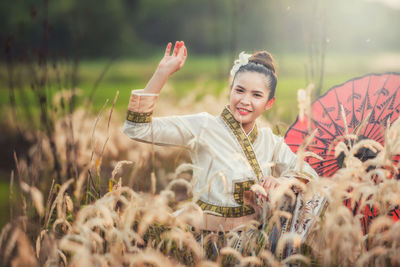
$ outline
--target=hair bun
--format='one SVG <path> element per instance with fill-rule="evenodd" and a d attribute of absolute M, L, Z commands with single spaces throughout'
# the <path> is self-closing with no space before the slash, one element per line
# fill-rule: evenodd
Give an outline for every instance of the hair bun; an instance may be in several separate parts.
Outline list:
<path fill-rule="evenodd" d="M 263 65 L 268 69 L 270 69 L 276 76 L 276 70 L 273 57 L 272 56 L 269 52 L 265 51 L 260 51 L 255 53 L 249 58 L 249 62 L 253 62 L 254 63 Z"/>

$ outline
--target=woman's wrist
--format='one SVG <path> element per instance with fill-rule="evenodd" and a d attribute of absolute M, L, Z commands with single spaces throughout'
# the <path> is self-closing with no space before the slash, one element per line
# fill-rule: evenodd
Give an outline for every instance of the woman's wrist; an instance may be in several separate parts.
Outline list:
<path fill-rule="evenodd" d="M 167 71 L 157 68 L 153 75 L 149 81 L 144 89 L 144 92 L 147 93 L 152 93 L 159 94 L 161 90 L 165 84 L 168 79 L 169 75 Z"/>
<path fill-rule="evenodd" d="M 154 71 L 153 77 L 157 77 L 157 79 L 164 80 L 166 81 L 171 75 L 170 71 L 169 71 L 166 69 L 158 67 L 155 72 Z"/>

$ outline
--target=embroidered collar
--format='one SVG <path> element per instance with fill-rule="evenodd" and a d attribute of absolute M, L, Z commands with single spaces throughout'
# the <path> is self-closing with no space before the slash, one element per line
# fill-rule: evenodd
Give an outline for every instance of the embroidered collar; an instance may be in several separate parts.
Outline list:
<path fill-rule="evenodd" d="M 246 135 L 239 122 L 235 120 L 233 115 L 226 106 L 222 112 L 221 116 L 223 120 L 231 130 L 235 136 L 240 146 L 255 174 L 258 179 L 262 179 L 263 175 L 262 171 L 258 162 L 252 145 L 257 137 L 258 131 L 256 125 L 248 135 Z"/>
<path fill-rule="evenodd" d="M 245 133 L 240 124 L 233 116 L 233 115 L 226 105 L 221 114 L 221 116 L 225 122 L 229 127 L 232 130 L 241 130 L 249 139 L 253 145 L 258 135 L 258 129 L 256 124 L 254 124 L 253 129 L 247 134 Z"/>

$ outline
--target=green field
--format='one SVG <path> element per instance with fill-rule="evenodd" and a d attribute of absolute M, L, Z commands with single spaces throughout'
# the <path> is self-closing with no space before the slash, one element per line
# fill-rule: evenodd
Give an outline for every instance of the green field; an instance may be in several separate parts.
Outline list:
<path fill-rule="evenodd" d="M 189 57 L 183 69 L 172 76 L 168 83 L 171 90 L 162 93 L 160 103 L 162 103 L 164 95 L 170 101 L 178 101 L 189 94 L 195 94 L 198 102 L 207 94 L 218 96 L 222 94 L 227 95 L 228 87 L 228 75 L 231 64 L 227 56 L 213 57 L 206 57 L 194 56 Z M 92 100 L 94 112 L 98 111 L 106 99 L 113 99 L 117 90 L 121 93 L 116 104 L 117 112 L 123 114 L 126 107 L 131 89 L 143 88 L 150 77 L 158 62 L 158 56 L 146 60 L 120 59 L 113 62 L 99 83 Z M 373 56 L 369 55 L 343 55 L 337 54 L 327 55 L 326 60 L 322 91 L 355 77 L 374 72 L 378 73 L 388 71 L 400 72 L 399 55 L 395 53 L 386 53 Z M 283 122 L 290 123 L 294 120 L 297 114 L 296 105 L 296 90 L 304 87 L 312 80 L 306 76 L 306 69 L 309 63 L 308 57 L 304 55 L 284 54 L 277 53 L 275 57 L 278 69 L 278 77 L 277 100 L 275 106 L 269 113 L 274 117 L 278 114 Z M 109 62 L 106 60 L 81 61 L 78 70 L 77 88 L 81 91 L 80 104 L 84 97 L 88 97 L 100 75 Z M 27 69 L 22 66 L 14 67 L 15 78 L 21 84 L 19 88 L 25 88 L 23 95 L 27 98 L 29 103 L 34 103 L 29 84 L 32 78 Z M 3 108 L 9 105 L 8 78 L 6 66 L 1 65 L 0 70 L 0 103 Z M 49 76 L 53 86 L 47 91 L 53 95 L 59 88 L 68 89 L 65 82 L 60 86 L 55 83 L 55 74 L 50 71 Z M 70 66 L 59 64 L 61 81 L 66 81 L 67 70 Z M 17 105 L 26 106 L 22 101 L 19 93 L 21 89 L 16 89 Z"/>

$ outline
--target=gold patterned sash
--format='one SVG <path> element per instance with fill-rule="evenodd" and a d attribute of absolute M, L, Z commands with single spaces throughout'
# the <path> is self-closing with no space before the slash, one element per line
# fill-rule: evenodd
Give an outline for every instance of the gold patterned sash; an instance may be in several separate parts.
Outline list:
<path fill-rule="evenodd" d="M 231 130 L 235 136 L 241 147 L 248 161 L 258 180 L 260 180 L 263 176 L 262 171 L 258 162 L 252 145 L 256 138 L 258 133 L 257 126 L 255 125 L 251 133 L 247 136 L 243 129 L 238 121 L 236 121 L 231 112 L 225 107 L 221 115 L 222 118 Z"/>
<path fill-rule="evenodd" d="M 234 191 L 233 195 L 236 202 L 242 206 L 232 207 L 219 206 L 207 203 L 201 200 L 199 200 L 196 202 L 202 210 L 211 211 L 211 212 L 219 214 L 224 217 L 232 217 L 236 218 L 248 215 L 255 213 L 254 208 L 248 205 L 244 205 L 244 192 L 251 189 L 251 185 L 255 184 L 254 180 L 247 180 L 249 181 L 238 182 L 234 184 Z"/>
<path fill-rule="evenodd" d="M 230 111 L 225 107 L 221 115 L 222 118 L 233 133 L 240 145 L 258 180 L 261 179 L 263 175 L 252 146 L 258 135 L 258 130 L 255 125 L 253 129 L 248 135 L 246 135 L 239 123 L 234 118 Z M 253 207 L 244 204 L 244 192 L 250 190 L 250 187 L 256 182 L 253 180 L 248 180 L 246 181 L 236 182 L 234 185 L 234 190 L 233 194 L 235 201 L 241 206 L 235 207 L 227 207 L 214 205 L 200 200 L 196 201 L 203 211 L 210 211 L 224 217 L 232 217 L 236 218 L 256 213 Z"/>

